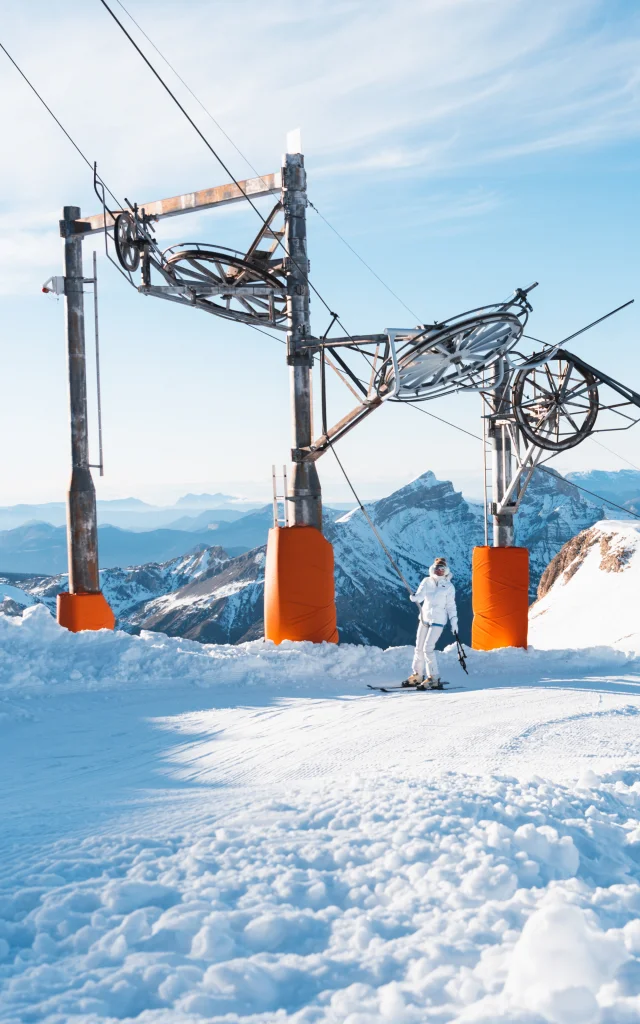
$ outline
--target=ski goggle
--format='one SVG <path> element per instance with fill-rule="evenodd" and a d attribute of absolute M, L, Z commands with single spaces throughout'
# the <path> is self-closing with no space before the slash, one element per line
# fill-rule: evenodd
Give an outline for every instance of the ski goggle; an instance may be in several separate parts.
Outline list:
<path fill-rule="evenodd" d="M 434 568 L 434 573 L 437 575 L 444 575 L 446 571 L 446 567 L 444 566 L 439 565 Z"/>

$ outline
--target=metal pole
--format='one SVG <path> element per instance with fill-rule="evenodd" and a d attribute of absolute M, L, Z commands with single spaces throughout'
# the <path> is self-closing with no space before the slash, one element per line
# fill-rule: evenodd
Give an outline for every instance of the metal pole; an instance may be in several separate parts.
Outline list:
<path fill-rule="evenodd" d="M 484 524 L 484 545 L 488 547 L 488 482 L 487 475 L 488 471 L 487 458 L 487 422 L 486 411 L 489 406 L 483 393 L 481 400 L 482 406 L 482 434 L 483 456 L 483 502 Z M 484 382 L 484 372 L 483 374 L 483 384 Z"/>
<path fill-rule="evenodd" d="M 75 223 L 81 216 L 80 207 L 64 207 L 60 229 L 64 242 L 65 300 L 71 435 L 72 474 L 68 495 L 68 538 L 69 594 L 99 593 L 99 585 L 96 498 L 89 463 L 84 312 L 82 236 L 75 234 Z"/>
<path fill-rule="evenodd" d="M 93 250 L 93 279 L 94 319 L 95 347 L 96 375 L 97 399 L 98 440 L 99 452 L 99 471 L 101 478 L 104 474 L 103 441 L 102 424 L 101 389 L 100 366 L 99 335 L 98 298 L 97 259 L 97 253 Z"/>
<path fill-rule="evenodd" d="M 286 519 L 288 525 L 310 525 L 322 530 L 322 508 L 320 483 L 315 463 L 303 459 L 309 450 L 313 437 L 312 388 L 313 353 L 302 348 L 310 332 L 310 304 L 306 231 L 306 175 L 303 155 L 298 152 L 285 154 L 282 171 L 282 196 L 285 224 L 287 315 L 288 313 L 287 360 L 290 370 L 293 445 L 292 452 L 293 467 L 290 480 Z"/>
<path fill-rule="evenodd" d="M 514 513 L 504 511 L 499 514 L 495 510 L 502 501 L 511 482 L 512 474 L 512 453 L 511 438 L 505 423 L 510 417 L 510 378 L 503 361 L 498 360 L 495 370 L 497 385 L 493 390 L 493 414 L 490 420 L 489 435 L 492 447 L 493 535 L 493 545 L 497 547 L 509 547 L 514 545 Z"/>

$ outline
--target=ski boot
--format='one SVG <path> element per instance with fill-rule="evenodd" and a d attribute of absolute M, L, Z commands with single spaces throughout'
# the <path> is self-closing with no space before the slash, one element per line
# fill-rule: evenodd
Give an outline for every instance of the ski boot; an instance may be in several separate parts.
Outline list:
<path fill-rule="evenodd" d="M 441 681 L 437 678 L 428 677 L 415 687 L 418 690 L 439 689 L 443 689 L 443 685 Z"/>
<path fill-rule="evenodd" d="M 401 683 L 401 686 L 406 688 L 411 687 L 419 687 L 423 682 L 423 677 L 417 673 L 412 673 L 408 678 Z"/>

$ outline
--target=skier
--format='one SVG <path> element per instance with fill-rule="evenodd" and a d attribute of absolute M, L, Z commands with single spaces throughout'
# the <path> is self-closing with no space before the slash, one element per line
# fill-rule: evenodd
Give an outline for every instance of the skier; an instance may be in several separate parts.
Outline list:
<path fill-rule="evenodd" d="M 429 570 L 429 576 L 422 581 L 415 594 L 410 595 L 410 599 L 421 606 L 415 651 L 412 667 L 412 675 L 402 684 L 419 688 L 437 688 L 441 685 L 435 648 L 448 618 L 454 635 L 457 639 L 458 621 L 455 597 L 455 589 L 451 581 L 451 574 L 445 558 L 440 557 L 435 559 Z"/>

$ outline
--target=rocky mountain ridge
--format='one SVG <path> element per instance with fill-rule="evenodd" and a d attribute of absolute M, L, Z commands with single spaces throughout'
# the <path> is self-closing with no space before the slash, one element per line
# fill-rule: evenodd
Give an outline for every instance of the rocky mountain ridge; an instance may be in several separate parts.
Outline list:
<path fill-rule="evenodd" d="M 633 652 L 640 650 L 640 526 L 637 522 L 605 520 L 582 531 L 564 545 L 543 573 L 538 590 L 538 600 L 530 607 L 530 643 L 543 649 L 583 648 L 603 645 Z"/>

